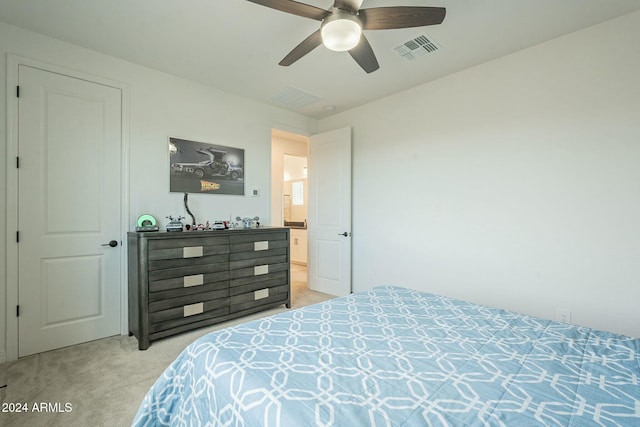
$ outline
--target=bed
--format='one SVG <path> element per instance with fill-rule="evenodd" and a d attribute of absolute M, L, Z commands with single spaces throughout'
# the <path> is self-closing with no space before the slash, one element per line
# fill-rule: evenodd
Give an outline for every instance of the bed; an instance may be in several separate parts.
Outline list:
<path fill-rule="evenodd" d="M 257 426 L 413 426 L 640 426 L 640 340 L 606 332 L 555 322 L 400 287 L 383 286 L 210 333 L 190 344 L 158 379 L 145 397 L 132 423 L 137 426 L 168 425 Z"/>

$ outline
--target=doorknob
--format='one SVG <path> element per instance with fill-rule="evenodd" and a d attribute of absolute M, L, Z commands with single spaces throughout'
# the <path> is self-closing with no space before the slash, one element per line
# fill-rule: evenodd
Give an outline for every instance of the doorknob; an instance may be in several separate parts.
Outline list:
<path fill-rule="evenodd" d="M 107 246 L 112 247 L 112 248 L 117 246 L 118 244 L 119 243 L 115 240 L 112 240 L 108 243 L 100 245 L 105 247 Z"/>
<path fill-rule="evenodd" d="M 342 233 L 338 233 L 339 236 L 343 236 L 346 237 L 350 236 L 350 233 L 346 232 Z"/>

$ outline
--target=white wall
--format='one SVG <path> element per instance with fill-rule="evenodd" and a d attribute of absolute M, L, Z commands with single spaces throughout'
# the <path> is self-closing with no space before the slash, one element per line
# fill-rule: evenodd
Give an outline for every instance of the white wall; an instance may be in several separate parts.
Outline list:
<path fill-rule="evenodd" d="M 355 291 L 379 284 L 397 284 L 554 319 L 557 307 L 571 309 L 573 323 L 640 337 L 640 100 L 640 13 L 634 13 L 459 73 L 321 121 L 321 132 L 349 125 L 353 128 L 353 275 Z"/>
<path fill-rule="evenodd" d="M 185 215 L 182 203 L 183 195 L 168 193 L 168 137 L 173 136 L 245 149 L 245 196 L 207 195 L 191 195 L 188 204 L 198 219 L 225 219 L 229 216 L 259 216 L 269 223 L 270 209 L 270 177 L 271 131 L 274 127 L 300 130 L 306 133 L 314 131 L 317 122 L 301 115 L 258 103 L 217 90 L 139 66 L 4 24 L 0 24 L 0 129 L 6 129 L 6 64 L 8 52 L 124 83 L 129 87 L 129 116 L 128 153 L 130 164 L 129 198 L 130 202 L 129 220 L 122 233 L 133 229 L 137 216 L 143 213 L 153 214 L 165 225 L 165 215 Z M 6 157 L 7 135 L 3 130 L 0 134 L 0 195 L 3 207 L 0 211 L 0 294 L 0 362 L 4 356 L 6 327 L 6 315 L 13 315 L 13 310 L 5 314 L 7 237 L 6 228 Z M 260 189 L 260 197 L 250 197 L 251 189 Z"/>

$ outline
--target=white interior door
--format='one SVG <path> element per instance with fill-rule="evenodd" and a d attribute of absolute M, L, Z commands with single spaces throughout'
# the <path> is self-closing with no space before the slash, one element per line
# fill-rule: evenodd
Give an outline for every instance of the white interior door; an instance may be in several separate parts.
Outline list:
<path fill-rule="evenodd" d="M 18 102 L 18 150 L 19 154 L 18 185 L 19 204 L 18 285 L 19 316 L 18 321 L 18 356 L 23 356 L 118 334 L 120 330 L 121 298 L 120 251 L 121 149 L 121 90 L 111 87 L 27 66 L 19 65 L 18 72 L 20 95 Z M 113 240 L 118 246 L 104 246 Z"/>
<path fill-rule="evenodd" d="M 351 128 L 346 128 L 312 136 L 310 140 L 310 151 L 308 171 L 309 197 L 308 226 L 308 285 L 310 289 L 338 296 L 348 295 L 351 291 Z"/>

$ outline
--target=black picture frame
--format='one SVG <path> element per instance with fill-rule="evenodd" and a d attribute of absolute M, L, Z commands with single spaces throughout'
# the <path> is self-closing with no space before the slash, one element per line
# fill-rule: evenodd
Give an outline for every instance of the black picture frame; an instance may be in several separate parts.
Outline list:
<path fill-rule="evenodd" d="M 212 194 L 244 195 L 244 149 L 177 138 L 169 136 L 169 170 L 170 192 Z"/>

